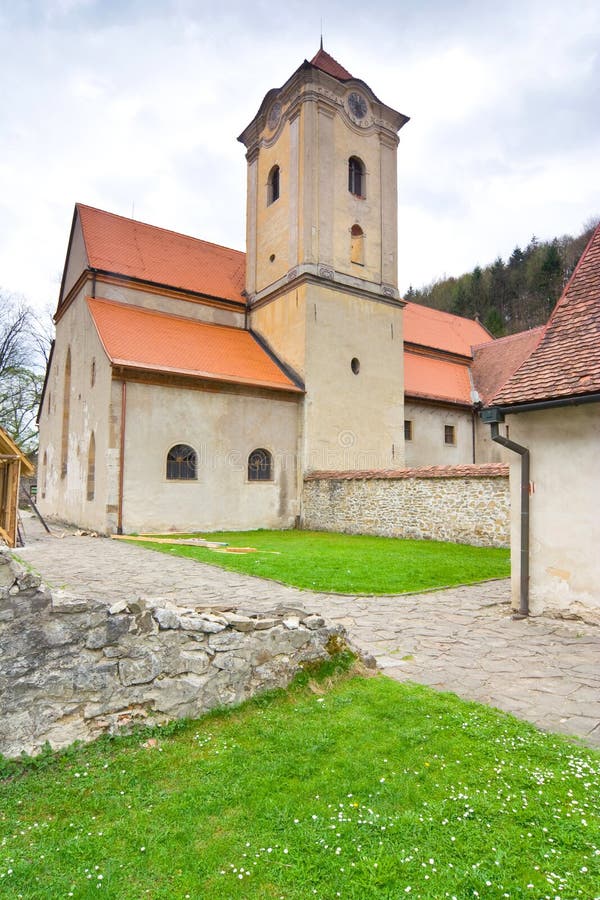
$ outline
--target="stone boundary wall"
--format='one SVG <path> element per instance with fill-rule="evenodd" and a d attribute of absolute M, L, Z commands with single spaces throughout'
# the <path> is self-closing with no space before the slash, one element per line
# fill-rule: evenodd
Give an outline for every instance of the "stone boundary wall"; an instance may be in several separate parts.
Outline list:
<path fill-rule="evenodd" d="M 510 547 L 510 499 L 508 466 L 499 464 L 445 467 L 437 466 L 399 470 L 344 472 L 312 472 L 304 478 L 302 526 L 307 529 L 444 541 L 484 546 Z"/>
<path fill-rule="evenodd" d="M 156 724 L 180 717 L 195 717 L 216 706 L 236 704 L 263 689 L 286 686 L 303 662 L 325 659 L 346 642 L 344 628 L 327 626 L 322 618 L 300 609 L 278 607 L 266 613 L 230 610 L 184 609 L 142 599 L 108 608 L 106 604 L 57 592 L 52 596 L 38 577 L 25 571 L 5 549 L 0 549 L 0 753 L 8 757 L 39 752 L 47 740 L 54 749 L 64 747 L 76 740 L 86 741 L 136 722 Z"/>

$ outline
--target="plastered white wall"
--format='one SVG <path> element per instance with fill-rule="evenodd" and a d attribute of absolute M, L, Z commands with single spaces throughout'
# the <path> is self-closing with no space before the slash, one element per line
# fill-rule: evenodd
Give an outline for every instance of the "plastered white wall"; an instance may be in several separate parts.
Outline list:
<path fill-rule="evenodd" d="M 292 526 L 298 513 L 297 467 L 298 403 L 294 401 L 130 383 L 127 387 L 123 523 L 123 532 L 205 530 Z M 169 449 L 177 443 L 192 445 L 198 456 L 198 476 L 196 481 L 175 481 L 166 479 L 166 459 Z M 274 478 L 272 482 L 249 482 L 247 478 L 247 456 L 256 448 L 268 449 L 274 458 Z"/>
<path fill-rule="evenodd" d="M 40 439 L 38 479 L 38 504 L 42 513 L 100 531 L 106 531 L 107 496 L 114 491 L 115 471 L 109 419 L 112 386 L 110 364 L 99 340 L 82 291 L 57 322 L 55 347 L 46 387 L 44 402 L 40 417 Z M 66 361 L 69 348 L 71 353 L 71 377 L 67 471 L 63 478 L 61 462 L 64 398 L 64 385 Z M 87 500 L 88 453 L 92 430 L 95 437 L 96 452 L 94 500 Z M 92 366 L 95 370 L 95 379 L 92 387 Z"/>
<path fill-rule="evenodd" d="M 376 302 L 319 285 L 308 285 L 306 307 L 307 336 L 306 357 L 306 396 L 304 407 L 305 470 L 362 469 L 400 467 L 404 464 L 403 443 L 403 366 L 402 307 Z M 358 372 L 352 370 L 352 360 L 357 360 Z"/>
<path fill-rule="evenodd" d="M 581 406 L 551 409 L 508 416 L 510 439 L 530 449 L 531 481 L 530 510 L 530 606 L 533 614 L 549 612 L 565 615 L 575 614 L 600 622 L 600 403 Z M 518 606 L 520 570 L 520 459 L 517 454 L 510 454 L 511 458 L 513 605 Z"/>
<path fill-rule="evenodd" d="M 477 415 L 474 420 L 471 411 L 463 408 L 438 406 L 432 403 L 420 403 L 409 399 L 405 401 L 404 419 L 412 422 L 412 439 L 405 442 L 405 453 L 407 467 L 435 465 L 454 465 L 508 462 L 506 452 L 502 447 L 491 440 L 489 425 L 484 425 Z M 445 424 L 455 426 L 456 445 L 445 444 Z M 475 458 L 473 458 L 473 438 L 475 438 Z"/>

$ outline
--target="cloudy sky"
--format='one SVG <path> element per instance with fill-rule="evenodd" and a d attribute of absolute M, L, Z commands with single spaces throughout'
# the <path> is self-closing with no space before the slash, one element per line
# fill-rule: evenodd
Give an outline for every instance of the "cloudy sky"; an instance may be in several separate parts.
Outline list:
<path fill-rule="evenodd" d="M 281 4 L 255 0 L 0 0 L 0 288 L 23 295 L 36 306 L 55 305 L 74 204 L 78 201 L 243 250 L 245 240 L 245 158 L 236 137 L 254 116 L 267 89 L 281 85 L 299 64 L 318 50 L 322 20 L 325 49 L 390 105 L 412 118 L 402 131 L 399 152 L 399 282 L 401 291 L 490 262 L 532 238 L 579 232 L 586 221 L 600 214 L 600 3 L 583 0 L 374 0 L 370 2 L 289 0 Z"/>

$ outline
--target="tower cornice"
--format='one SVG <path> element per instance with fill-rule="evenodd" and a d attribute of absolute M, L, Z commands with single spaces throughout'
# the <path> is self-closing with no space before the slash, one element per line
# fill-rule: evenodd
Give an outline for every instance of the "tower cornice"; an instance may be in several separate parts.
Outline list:
<path fill-rule="evenodd" d="M 377 130 L 398 144 L 397 132 L 409 121 L 408 117 L 381 102 L 367 84 L 360 79 L 352 78 L 342 82 L 310 63 L 306 60 L 280 89 L 271 89 L 265 96 L 255 117 L 238 137 L 239 141 L 245 145 L 249 153 L 262 146 L 269 146 L 276 141 L 289 120 L 305 103 L 317 102 L 322 110 L 341 115 L 349 127 L 359 133 L 367 134 Z M 351 115 L 348 104 L 348 98 L 357 92 L 367 97 L 369 112 L 361 121 Z"/>

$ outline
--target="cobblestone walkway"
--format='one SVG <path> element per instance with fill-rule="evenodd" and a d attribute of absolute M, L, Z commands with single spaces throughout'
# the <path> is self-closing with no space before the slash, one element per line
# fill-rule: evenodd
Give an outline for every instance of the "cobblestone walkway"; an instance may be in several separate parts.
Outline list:
<path fill-rule="evenodd" d="M 75 535 L 53 526 L 51 537 L 44 533 L 36 519 L 24 519 L 27 546 L 16 553 L 42 575 L 49 586 L 114 603 L 117 599 L 141 596 L 161 597 L 185 606 L 234 606 L 247 609 L 270 608 L 279 603 L 299 604 L 345 626 L 356 646 L 374 655 L 380 668 L 393 679 L 415 681 L 502 709 L 544 728 L 577 736 L 600 747 L 600 628 L 581 623 L 539 618 L 515 622 L 510 616 L 508 580 L 415 595 L 387 596 L 340 596 L 303 591 L 184 559 L 153 552 L 118 541 Z"/>

